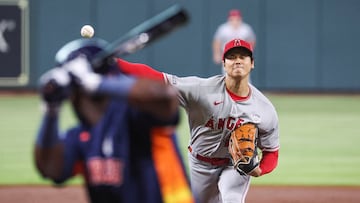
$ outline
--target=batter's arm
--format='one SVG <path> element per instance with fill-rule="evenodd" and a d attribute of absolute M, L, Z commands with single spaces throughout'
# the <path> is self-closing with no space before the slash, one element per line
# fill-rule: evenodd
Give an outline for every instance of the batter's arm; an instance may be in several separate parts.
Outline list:
<path fill-rule="evenodd" d="M 43 103 L 44 110 L 41 124 L 37 134 L 34 152 L 35 165 L 39 171 L 44 177 L 48 177 L 54 179 L 58 178 L 63 167 L 63 154 L 64 148 L 61 144 L 59 136 L 58 119 L 59 121 L 59 112 L 62 102 L 69 97 L 70 78 L 67 72 L 57 66 L 56 68 L 51 69 L 41 76 L 39 82 L 39 93 Z"/>
<path fill-rule="evenodd" d="M 152 114 L 156 116 L 161 119 L 167 119 L 171 118 L 177 113 L 178 107 L 177 91 L 175 88 L 160 81 L 144 78 L 138 78 L 134 80 L 131 80 L 124 75 L 120 75 L 119 77 L 108 78 L 104 78 L 95 92 L 99 94 L 104 94 L 113 97 L 121 99 L 127 99 L 131 105 L 136 107 L 141 110 Z"/>
<path fill-rule="evenodd" d="M 87 59 L 80 56 L 65 64 L 64 67 L 75 79 L 76 83 L 88 92 L 92 94 L 98 94 L 112 97 L 116 99 L 124 99 L 128 100 L 130 104 L 144 111 L 149 112 L 161 118 L 167 119 L 173 116 L 177 111 L 178 104 L 177 97 L 177 90 L 170 86 L 164 83 L 164 80 L 160 81 L 153 77 L 162 78 L 162 73 L 156 71 L 148 66 L 141 64 L 133 64 L 119 59 L 120 63 L 119 67 L 124 67 L 123 73 L 124 72 L 136 71 L 132 75 L 136 75 L 136 73 L 141 73 L 148 76 L 140 77 L 132 77 L 122 74 L 117 74 L 104 76 L 93 72 Z M 150 70 L 153 74 L 147 74 Z"/>
<path fill-rule="evenodd" d="M 45 177 L 54 180 L 58 179 L 61 175 L 64 165 L 64 147 L 62 143 L 59 138 L 58 127 L 58 113 L 51 110 L 46 112 L 43 118 L 40 129 L 37 136 L 34 152 L 35 164 L 39 172 Z"/>
<path fill-rule="evenodd" d="M 140 107 L 149 112 L 153 114 L 167 119 L 172 117 L 178 111 L 178 107 L 179 103 L 177 98 L 178 92 L 176 89 L 169 85 L 165 85 L 166 78 L 162 72 L 160 72 L 145 64 L 137 63 L 132 63 L 122 59 L 117 58 L 117 63 L 119 68 L 123 73 L 134 76 L 138 77 L 138 79 L 133 86 L 129 92 L 129 101 L 133 104 Z"/>
<path fill-rule="evenodd" d="M 170 119 L 177 114 L 178 110 L 179 102 L 177 97 L 178 93 L 176 89 L 169 85 L 165 85 L 164 83 L 156 82 L 151 80 L 143 79 L 139 79 L 134 85 L 130 91 L 129 96 L 129 100 L 130 104 L 137 106 L 145 111 L 149 112 L 154 115 L 165 120 Z"/>

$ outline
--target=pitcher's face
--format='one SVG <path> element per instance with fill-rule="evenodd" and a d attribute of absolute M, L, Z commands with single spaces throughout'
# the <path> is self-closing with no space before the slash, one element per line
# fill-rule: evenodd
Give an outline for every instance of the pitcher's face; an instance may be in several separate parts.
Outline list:
<path fill-rule="evenodd" d="M 226 72 L 228 76 L 233 77 L 238 77 L 242 78 L 250 76 L 249 75 L 249 74 L 254 67 L 254 62 L 247 50 L 241 49 L 236 48 L 231 50 L 226 55 L 224 59 L 223 65 Z"/>

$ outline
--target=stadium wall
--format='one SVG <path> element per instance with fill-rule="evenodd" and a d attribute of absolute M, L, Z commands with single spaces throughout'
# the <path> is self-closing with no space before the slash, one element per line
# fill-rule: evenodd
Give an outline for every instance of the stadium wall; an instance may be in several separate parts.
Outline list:
<path fill-rule="evenodd" d="M 125 34 L 128 30 L 177 2 L 187 9 L 191 19 L 189 24 L 166 37 L 138 52 L 125 58 L 130 61 L 146 63 L 162 71 L 176 74 L 180 76 L 195 75 L 205 77 L 220 73 L 220 67 L 212 63 L 211 48 L 212 37 L 218 25 L 226 20 L 228 10 L 234 8 L 240 9 L 246 22 L 252 25 L 257 35 L 257 43 L 255 51 L 255 69 L 252 74 L 252 82 L 261 89 L 276 91 L 360 91 L 360 61 L 358 60 L 360 43 L 360 27 L 358 23 L 360 16 L 360 1 L 356 0 L 250 0 L 229 0 L 225 1 L 211 0 L 188 1 L 182 0 L 84 0 L 63 0 L 59 1 L 39 0 L 17 0 L 28 3 L 28 32 L 24 34 L 28 37 L 28 46 L 23 48 L 28 49 L 28 83 L 19 85 L 5 85 L 0 82 L 0 88 L 12 88 L 31 89 L 36 88 L 37 81 L 40 75 L 48 69 L 54 66 L 54 56 L 59 48 L 69 41 L 79 38 L 81 25 L 92 24 L 96 31 L 95 36 L 102 38 L 110 42 Z M 14 68 L 2 63 L 1 68 Z"/>

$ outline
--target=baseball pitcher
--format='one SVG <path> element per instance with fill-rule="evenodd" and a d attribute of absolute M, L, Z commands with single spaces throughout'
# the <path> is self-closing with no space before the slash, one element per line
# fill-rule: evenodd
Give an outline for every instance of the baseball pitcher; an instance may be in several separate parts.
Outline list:
<path fill-rule="evenodd" d="M 278 163 L 279 139 L 278 117 L 276 110 L 268 98 L 255 87 L 249 83 L 249 75 L 254 66 L 253 49 L 250 43 L 240 39 L 235 39 L 228 42 L 224 49 L 222 60 L 226 74 L 203 78 L 193 76 L 187 77 L 178 77 L 174 75 L 159 72 L 146 65 L 133 63 L 118 58 L 118 63 L 123 72 L 144 77 L 150 77 L 161 80 L 179 89 L 179 103 L 187 112 L 190 131 L 189 154 L 190 176 L 192 191 L 199 202 L 244 202 L 249 188 L 251 176 L 258 177 L 269 173 L 275 169 Z"/>

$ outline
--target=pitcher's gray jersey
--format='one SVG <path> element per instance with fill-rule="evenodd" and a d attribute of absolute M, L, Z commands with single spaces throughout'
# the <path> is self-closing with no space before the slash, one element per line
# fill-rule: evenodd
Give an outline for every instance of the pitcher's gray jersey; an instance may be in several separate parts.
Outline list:
<path fill-rule="evenodd" d="M 276 151 L 279 147 L 278 116 L 272 103 L 256 88 L 249 83 L 250 95 L 245 100 L 236 102 L 231 97 L 226 90 L 224 79 L 226 76 L 219 75 L 208 78 L 201 78 L 192 76 L 188 77 L 178 77 L 174 75 L 163 73 L 166 81 L 177 88 L 180 93 L 179 97 L 180 103 L 188 113 L 188 119 L 191 135 L 189 144 L 194 152 L 203 156 L 223 158 L 229 157 L 227 146 L 231 131 L 235 129 L 237 125 L 250 122 L 257 124 L 259 131 L 258 147 L 262 150 L 267 151 Z"/>

